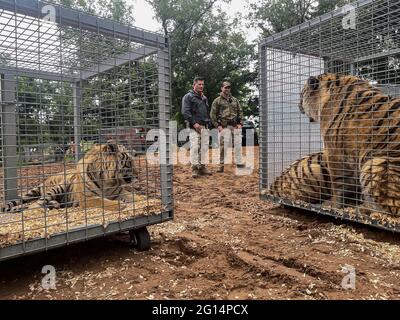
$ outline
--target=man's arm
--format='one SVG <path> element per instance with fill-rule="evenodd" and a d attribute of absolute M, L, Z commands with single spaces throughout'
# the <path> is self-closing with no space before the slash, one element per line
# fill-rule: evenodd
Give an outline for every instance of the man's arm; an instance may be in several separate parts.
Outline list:
<path fill-rule="evenodd" d="M 182 108 L 181 110 L 184 120 L 187 121 L 192 127 L 195 123 L 193 121 L 190 102 L 190 97 L 187 95 L 185 95 L 182 100 Z"/>
<path fill-rule="evenodd" d="M 215 99 L 212 104 L 210 114 L 210 118 L 212 123 L 215 128 L 218 126 L 217 115 L 217 106 L 216 99 Z"/>
<path fill-rule="evenodd" d="M 239 123 L 237 123 L 243 126 L 243 117 L 244 117 L 242 108 L 239 102 L 239 100 L 237 100 L 237 104 L 238 110 L 237 114 L 239 119 Z"/>

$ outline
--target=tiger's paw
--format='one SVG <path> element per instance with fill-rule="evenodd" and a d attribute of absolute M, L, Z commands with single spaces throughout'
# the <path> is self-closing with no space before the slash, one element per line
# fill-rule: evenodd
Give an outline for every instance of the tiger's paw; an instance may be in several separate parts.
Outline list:
<path fill-rule="evenodd" d="M 58 201 L 52 200 L 54 201 L 50 201 L 48 204 L 48 208 L 51 209 L 60 209 L 61 205 Z"/>
<path fill-rule="evenodd" d="M 0 206 L 0 214 L 13 213 L 21 212 L 22 211 L 22 207 L 20 206 L 16 206 L 11 203 L 7 203 Z"/>
<path fill-rule="evenodd" d="M 42 199 L 37 201 L 37 205 L 42 208 L 51 210 L 56 209 L 60 209 L 60 205 L 61 206 L 59 202 L 54 200 L 48 201 L 44 199 Z"/>
<path fill-rule="evenodd" d="M 9 207 L 8 205 L 0 205 L 0 213 L 4 213 L 8 212 L 10 208 Z"/>

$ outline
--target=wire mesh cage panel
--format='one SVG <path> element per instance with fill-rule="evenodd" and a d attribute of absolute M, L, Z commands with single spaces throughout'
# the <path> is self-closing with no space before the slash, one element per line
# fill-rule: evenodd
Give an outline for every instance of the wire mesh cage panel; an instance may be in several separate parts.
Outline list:
<path fill-rule="evenodd" d="M 388 0 L 362 0 L 308 22 L 264 39 L 260 44 L 261 141 L 260 150 L 260 187 L 261 197 L 283 204 L 392 230 L 400 231 L 400 72 L 400 2 Z"/>
<path fill-rule="evenodd" d="M 1 202 L 0 225 L 0 260 L 112 233 L 133 229 L 169 220 L 173 218 L 172 187 L 172 169 L 169 161 L 168 140 L 165 152 L 157 152 L 157 141 L 147 141 L 146 136 L 151 129 L 169 137 L 170 95 L 170 63 L 168 38 L 142 29 L 127 26 L 60 6 L 32 0 L 22 1 L 0 0 L 1 152 L 0 198 Z M 154 157 L 160 161 L 149 161 L 146 156 L 149 146 L 155 146 Z"/>

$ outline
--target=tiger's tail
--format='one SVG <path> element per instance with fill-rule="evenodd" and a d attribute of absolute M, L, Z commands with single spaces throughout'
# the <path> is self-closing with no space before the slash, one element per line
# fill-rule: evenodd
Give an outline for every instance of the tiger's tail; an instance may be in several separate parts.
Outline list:
<path fill-rule="evenodd" d="M 37 200 L 41 197 L 42 193 L 41 191 L 42 187 L 43 186 L 39 186 L 30 190 L 24 195 L 20 199 L 12 200 L 1 206 L 0 207 L 0 213 L 14 212 L 19 211 L 21 210 L 23 205 L 27 203 L 30 203 Z"/>

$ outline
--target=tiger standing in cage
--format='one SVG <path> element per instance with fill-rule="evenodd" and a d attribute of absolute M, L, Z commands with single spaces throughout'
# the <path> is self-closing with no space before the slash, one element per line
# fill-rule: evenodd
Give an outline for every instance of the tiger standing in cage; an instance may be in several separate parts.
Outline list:
<path fill-rule="evenodd" d="M 116 144 L 113 140 L 106 143 L 93 146 L 77 164 L 75 168 L 49 177 L 42 184 L 37 187 L 32 189 L 19 200 L 11 201 L 1 208 L 1 212 L 7 212 L 20 211 L 25 204 L 34 203 L 27 208 L 40 208 L 56 209 L 68 207 L 95 208 L 103 208 L 107 210 L 117 211 L 126 207 L 124 203 L 133 203 L 134 199 L 134 195 L 127 190 L 125 186 L 131 184 L 137 175 L 137 171 L 134 167 L 134 155 L 129 152 L 124 146 Z"/>
<path fill-rule="evenodd" d="M 400 216 L 400 98 L 392 98 L 366 80 L 354 76 L 325 73 L 308 79 L 301 93 L 300 111 L 308 116 L 311 121 L 319 122 L 324 142 L 329 172 L 332 184 L 332 207 L 341 208 L 347 205 L 356 191 L 355 187 L 359 182 L 363 199 L 366 205 L 378 211 Z"/>

